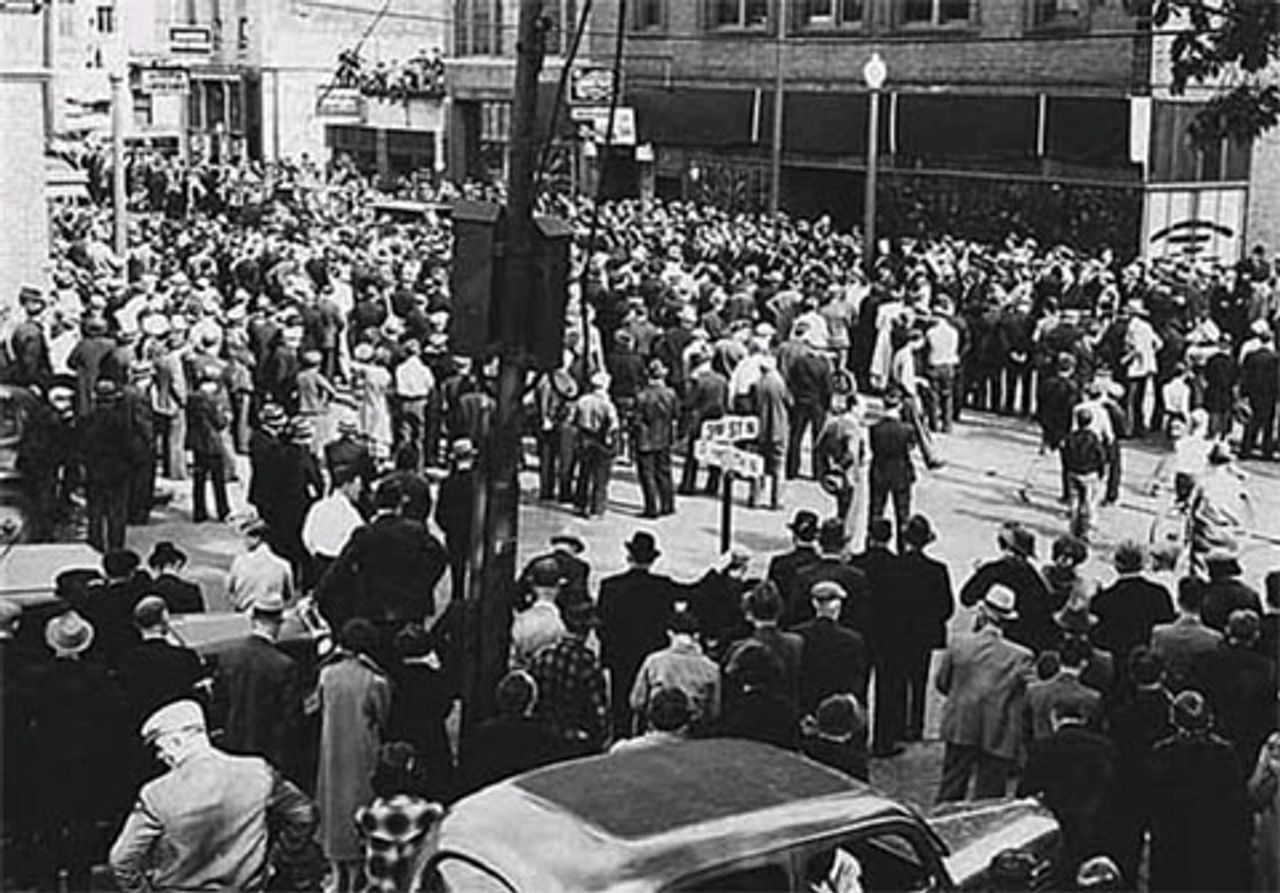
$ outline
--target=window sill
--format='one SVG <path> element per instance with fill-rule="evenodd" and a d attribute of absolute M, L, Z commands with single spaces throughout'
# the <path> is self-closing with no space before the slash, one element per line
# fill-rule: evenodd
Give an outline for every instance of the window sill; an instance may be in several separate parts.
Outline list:
<path fill-rule="evenodd" d="M 706 28 L 706 33 L 712 37 L 738 38 L 745 37 L 773 37 L 771 30 L 768 25 L 748 26 L 724 25 L 725 26 L 711 25 Z"/>
<path fill-rule="evenodd" d="M 1060 22 L 1048 22 L 1040 24 L 1028 24 L 1024 29 L 1024 35 L 1030 37 L 1051 37 L 1066 34 L 1079 34 L 1089 30 L 1089 24 L 1088 20 L 1070 22 L 1066 21 Z"/>
<path fill-rule="evenodd" d="M 856 24 L 825 24 L 801 25 L 789 31 L 789 35 L 816 37 L 841 37 L 866 36 L 869 30 L 861 23 Z"/>

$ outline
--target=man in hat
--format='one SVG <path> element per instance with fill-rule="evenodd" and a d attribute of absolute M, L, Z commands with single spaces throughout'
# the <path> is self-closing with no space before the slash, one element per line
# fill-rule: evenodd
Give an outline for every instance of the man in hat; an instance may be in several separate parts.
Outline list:
<path fill-rule="evenodd" d="M 790 604 L 806 596 L 800 588 L 799 578 L 805 568 L 818 560 L 817 539 L 819 528 L 819 516 L 808 509 L 800 509 L 794 515 L 788 527 L 792 537 L 792 547 L 789 551 L 773 556 L 769 562 L 766 577 L 775 584 L 785 604 Z"/>
<path fill-rule="evenodd" d="M 891 574 L 894 587 L 892 604 L 885 607 L 901 614 L 904 619 L 899 660 L 905 692 L 905 724 L 902 741 L 922 741 L 929 671 L 933 651 L 947 645 L 947 624 L 954 612 L 954 598 L 949 570 L 945 564 L 927 555 L 924 550 L 937 538 L 930 523 L 925 515 L 917 514 L 909 518 L 902 532 L 902 548 Z"/>
<path fill-rule="evenodd" d="M 1230 614 L 1222 643 L 1214 649 L 1195 657 L 1191 670 L 1193 688 L 1204 694 L 1217 719 L 1217 729 L 1234 747 L 1243 769 L 1254 763 L 1266 737 L 1277 726 L 1277 680 L 1275 655 L 1265 656 L 1255 650 L 1260 634 L 1259 615 L 1250 609 L 1236 609 Z"/>
<path fill-rule="evenodd" d="M 563 743 L 563 753 L 570 757 L 602 752 L 610 737 L 609 699 L 607 675 L 595 653 L 587 646 L 586 639 L 597 622 L 594 607 L 589 603 L 570 605 L 563 615 L 566 632 L 555 644 L 541 650 L 533 659 L 529 672 L 536 682 L 538 695 L 533 714 L 555 729 Z M 613 679 L 615 693 L 621 691 L 624 706 L 632 679 L 628 677 L 627 688 L 619 690 L 616 674 Z"/>
<path fill-rule="evenodd" d="M 656 697 L 664 691 L 677 690 L 683 694 L 688 704 L 688 727 L 695 730 L 711 729 L 719 718 L 721 698 L 720 667 L 704 653 L 698 641 L 699 621 L 686 602 L 676 602 L 666 622 L 668 645 L 649 654 L 642 663 L 630 692 L 629 700 L 637 733 L 641 733 L 653 723 Z"/>
<path fill-rule="evenodd" d="M 129 484 L 134 462 L 127 409 L 120 400 L 118 386 L 111 379 L 101 379 L 94 388 L 97 402 L 83 421 L 81 445 L 85 470 L 89 543 L 101 551 L 124 548 L 129 505 Z"/>
<path fill-rule="evenodd" d="M 1081 398 L 1076 379 L 1076 360 L 1073 354 L 1064 352 L 1058 355 L 1055 374 L 1046 377 L 1041 381 L 1037 398 L 1036 417 L 1041 429 L 1041 445 L 1037 456 L 1027 468 L 1019 493 L 1021 500 L 1027 501 L 1032 477 L 1041 464 L 1047 452 L 1059 452 L 1061 471 L 1061 484 L 1060 501 L 1067 503 L 1070 498 L 1070 486 L 1062 447 L 1073 427 L 1074 411 Z"/>
<path fill-rule="evenodd" d="M 934 299 L 932 318 L 925 332 L 926 349 L 928 360 L 928 379 L 933 391 L 934 399 L 928 402 L 929 427 L 933 430 L 950 431 L 954 419 L 958 418 L 959 404 L 964 401 L 958 398 L 958 378 L 960 369 L 961 331 L 954 315 L 954 307 L 951 300 L 944 295 Z"/>
<path fill-rule="evenodd" d="M 1127 539 L 1118 545 L 1113 556 L 1113 562 L 1119 578 L 1111 585 L 1099 591 L 1090 602 L 1090 609 L 1100 620 L 1093 637 L 1103 647 L 1119 657 L 1130 654 L 1135 647 L 1150 645 L 1151 630 L 1158 624 L 1171 622 L 1175 617 L 1172 597 L 1164 586 L 1144 576 L 1143 572 L 1146 562 L 1146 550 L 1143 544 Z"/>
<path fill-rule="evenodd" d="M 203 713 L 197 702 L 185 700 L 166 705 L 151 715 L 141 728 L 144 742 L 154 747 L 169 771 L 145 785 L 111 850 L 110 863 L 117 885 L 123 891 L 206 889 L 264 891 L 269 877 L 268 846 L 275 841 L 285 853 L 296 855 L 306 846 L 318 822 L 314 804 L 275 768 L 257 757 L 232 757 L 211 746 Z"/>
<path fill-rule="evenodd" d="M 787 629 L 812 617 L 812 602 L 809 596 L 815 584 L 822 581 L 835 581 L 845 590 L 846 598 L 842 600 L 841 623 L 868 638 L 868 644 L 873 645 L 869 638 L 871 634 L 869 580 L 866 572 L 850 563 L 847 554 L 849 535 L 838 518 L 829 518 L 820 525 L 817 541 L 819 556 L 797 575 L 798 600 L 789 603 L 785 602 L 781 623 Z"/>
<path fill-rule="evenodd" d="M 518 589 L 526 598 L 532 594 L 530 579 L 535 564 L 544 559 L 550 559 L 555 562 L 560 576 L 563 581 L 559 604 L 566 604 L 573 601 L 590 600 L 589 590 L 590 564 L 580 557 L 586 550 L 586 545 L 580 536 L 571 530 L 565 529 L 554 534 L 550 539 L 551 551 L 535 557 L 523 569 L 517 583 Z"/>
<path fill-rule="evenodd" d="M 802 720 L 803 741 L 802 750 L 810 759 L 864 782 L 870 781 L 867 746 L 868 723 L 865 708 L 854 695 L 847 693 L 834 693 L 823 700 L 813 713 Z M 824 886 L 809 889 L 828 889 Z"/>
<path fill-rule="evenodd" d="M 1156 744 L 1148 757 L 1146 768 L 1150 796 L 1145 805 L 1151 817 L 1149 887 L 1154 890 L 1244 890 L 1250 888 L 1252 823 L 1243 772 L 1230 744 L 1215 734 L 1213 712 L 1202 694 L 1186 690 L 1175 697 L 1170 715 L 1175 734 Z"/>
<path fill-rule="evenodd" d="M 620 422 L 618 412 L 609 396 L 610 376 L 599 370 L 591 375 L 591 389 L 575 402 L 571 417 L 575 434 L 578 474 L 576 505 L 580 514 L 585 517 L 602 516 L 605 512 L 611 468 L 620 435 Z"/>
<path fill-rule="evenodd" d="M 1263 612 L 1259 593 L 1241 579 L 1242 569 L 1234 548 L 1223 547 L 1209 552 L 1204 559 L 1209 579 L 1204 585 L 1203 600 L 1200 611 L 1201 616 L 1206 626 L 1225 633 L 1228 618 L 1235 610 L 1249 610 L 1260 616 Z"/>
<path fill-rule="evenodd" d="M 911 514 L 912 489 L 916 475 L 910 452 L 915 440 L 914 430 L 901 417 L 901 397 L 892 389 L 884 397 L 884 415 L 870 428 L 869 519 L 884 517 L 887 503 L 892 498 L 896 526 L 900 529 Z"/>
<path fill-rule="evenodd" d="M 371 488 L 376 476 L 376 468 L 367 444 L 361 436 L 358 421 L 348 416 L 343 416 L 337 423 L 338 438 L 324 445 L 323 454 L 325 469 L 331 482 L 335 479 L 340 468 L 351 467 L 367 489 Z"/>
<path fill-rule="evenodd" d="M 677 395 L 666 383 L 668 369 L 659 359 L 650 361 L 647 383 L 637 395 L 633 435 L 639 481 L 643 497 L 642 518 L 654 518 L 674 514 L 674 486 L 671 467 L 671 456 L 679 407 Z"/>
<path fill-rule="evenodd" d="M 89 414 L 96 404 L 95 386 L 99 377 L 99 369 L 103 359 L 115 348 L 115 340 L 109 337 L 107 321 L 100 313 L 87 313 L 81 323 L 82 336 L 67 358 L 68 367 L 76 374 L 77 384 L 76 408 L 81 418 Z"/>
<path fill-rule="evenodd" d="M 226 521 L 230 511 L 227 486 L 226 454 L 222 438 L 229 422 L 220 393 L 219 384 L 214 380 L 203 377 L 186 401 L 186 446 L 192 453 L 192 521 L 202 523 L 208 519 L 207 497 L 208 487 L 212 488 L 215 511 L 218 521 Z"/>
<path fill-rule="evenodd" d="M 1056 664 L 1056 668 L 1048 678 L 1038 679 L 1028 684 L 1026 726 L 1029 740 L 1035 742 L 1044 741 L 1055 732 L 1052 717 L 1055 710 L 1066 703 L 1078 709 L 1079 715 L 1094 729 L 1101 729 L 1103 716 L 1102 693 L 1085 684 L 1081 678 L 1090 656 L 1090 649 L 1086 638 L 1067 638 L 1058 651 L 1046 654 L 1041 660 L 1051 668 Z M 1051 653 L 1058 655 L 1056 660 L 1050 658 Z"/>
<path fill-rule="evenodd" d="M 1259 345 L 1245 357 L 1243 350 L 1240 366 L 1240 390 L 1248 405 L 1249 412 L 1240 446 L 1241 459 L 1250 457 L 1260 442 L 1263 459 L 1274 459 L 1276 452 L 1276 414 L 1277 400 L 1280 395 L 1280 355 L 1276 349 L 1275 336 L 1265 324 L 1258 336 Z"/>
<path fill-rule="evenodd" d="M 849 595 L 842 584 L 831 580 L 821 580 L 810 587 L 813 617 L 791 629 L 803 642 L 799 669 L 800 711 L 803 715 L 812 714 L 827 697 L 841 692 L 854 695 L 863 706 L 867 703 L 867 689 L 870 672 L 870 657 L 867 641 L 861 633 L 843 626 L 840 622 L 843 603 Z"/>
<path fill-rule="evenodd" d="M 197 687 L 206 676 L 203 662 L 195 651 L 179 644 L 171 626 L 168 610 L 161 596 L 147 595 L 133 609 L 133 620 L 141 636 L 141 642 L 125 652 L 117 662 L 118 677 L 134 721 L 139 725 L 156 710 L 171 702 L 197 697 Z"/>
<path fill-rule="evenodd" d="M 247 611 L 264 597 L 278 598 L 282 603 L 292 601 L 295 591 L 293 572 L 289 562 L 274 552 L 268 542 L 269 528 L 266 522 L 255 516 L 248 516 L 238 523 L 237 528 L 242 538 L 244 550 L 233 559 L 228 573 L 228 596 L 234 609 L 238 611 Z"/>
<path fill-rule="evenodd" d="M 284 619 L 285 602 L 279 595 L 270 592 L 259 594 L 248 608 L 250 627 L 249 634 L 220 647 L 210 655 L 213 671 L 213 723 L 222 730 L 221 747 L 229 753 L 263 756 L 273 766 L 293 778 L 300 768 L 299 753 L 303 698 L 301 671 L 297 663 L 276 645 Z"/>
<path fill-rule="evenodd" d="M 1098 647 L 1093 640 L 1094 631 L 1099 621 L 1097 616 L 1083 603 L 1069 601 L 1064 607 L 1052 616 L 1059 634 L 1058 639 L 1050 648 L 1060 652 L 1072 641 L 1080 641 L 1085 647 L 1085 663 L 1080 676 L 1083 683 L 1103 694 L 1104 698 L 1110 698 L 1115 691 L 1116 683 L 1115 657 L 1112 653 Z"/>
<path fill-rule="evenodd" d="M 849 516 L 854 504 L 863 469 L 867 459 L 867 435 L 864 429 L 856 393 L 835 392 L 831 404 L 832 413 L 815 437 L 813 456 L 815 475 L 822 489 L 836 500 L 835 514 L 849 529 Z"/>
<path fill-rule="evenodd" d="M 980 601 L 978 627 L 974 632 L 955 635 L 943 655 L 936 679 L 937 690 L 945 697 L 940 735 L 945 743 L 943 773 L 938 798 L 942 802 L 967 799 L 971 779 L 975 782 L 974 798 L 1005 797 L 1008 780 L 1022 749 L 1022 729 L 1027 683 L 1033 668 L 1032 651 L 1005 638 L 1004 629 L 1018 619 L 1016 593 L 1005 585 L 995 584 L 989 587 Z"/>
<path fill-rule="evenodd" d="M 149 586 L 149 591 L 161 597 L 170 613 L 175 614 L 199 613 L 206 611 L 200 584 L 184 579 L 181 574 L 187 563 L 187 555 L 171 541 L 164 540 L 156 543 L 147 561 L 154 577 Z"/>
<path fill-rule="evenodd" d="M 806 430 L 815 442 L 823 427 L 830 407 L 833 390 L 832 372 L 829 360 L 813 346 L 804 329 L 779 349 L 779 370 L 790 394 L 787 450 L 785 460 L 785 473 L 788 481 L 799 476 L 801 446 Z"/>
<path fill-rule="evenodd" d="M 703 422 L 722 418 L 728 411 L 728 378 L 712 366 L 710 350 L 703 346 L 696 346 L 691 355 L 691 372 L 683 400 L 684 425 L 687 442 L 681 482 L 677 493 L 690 496 L 695 492 L 698 466 L 695 454 L 695 444 L 700 439 Z M 705 494 L 712 495 L 718 494 L 720 483 L 720 468 L 709 466 Z"/>
<path fill-rule="evenodd" d="M 579 387 L 567 364 L 540 378 L 535 388 L 536 421 L 538 434 L 539 478 L 539 498 L 545 501 L 572 503 L 574 487 L 574 431 L 570 419 L 573 403 L 579 392 Z"/>
<path fill-rule="evenodd" d="M 453 598 L 464 597 L 469 559 L 473 538 L 473 521 L 475 513 L 475 489 L 477 485 L 477 475 L 475 470 L 476 452 L 472 442 L 464 438 L 454 442 L 451 448 L 451 470 L 439 488 L 435 512 L 435 521 L 444 534 L 445 545 L 449 555 Z"/>
<path fill-rule="evenodd" d="M 161 466 L 164 476 L 174 481 L 186 478 L 185 446 L 186 440 L 186 406 L 190 389 L 184 357 L 186 344 L 185 333 L 179 329 L 168 330 L 166 321 L 166 341 L 154 359 L 151 395 L 158 444 L 161 456 Z"/>
<path fill-rule="evenodd" d="M 653 535 L 646 531 L 637 531 L 625 544 L 629 570 L 601 580 L 599 600 L 601 659 L 611 676 L 614 725 L 615 735 L 626 736 L 632 728 L 629 697 L 639 667 L 646 656 L 667 644 L 666 625 L 676 597 L 676 585 L 669 576 L 653 573 L 652 568 L 661 554 Z"/>
<path fill-rule="evenodd" d="M 250 478 L 247 496 L 248 503 L 255 508 L 262 517 L 268 518 L 275 499 L 276 483 L 279 477 L 281 460 L 288 421 L 283 409 L 277 404 L 268 401 L 258 412 L 258 426 L 251 431 L 249 441 Z"/>
<path fill-rule="evenodd" d="M 9 335 L 8 348 L 13 362 L 6 379 L 16 385 L 24 386 L 33 384 L 44 385 L 52 375 L 49 347 L 42 318 L 47 302 L 42 291 L 34 287 L 23 285 L 19 292 L 18 301 L 24 312 L 24 319 L 17 324 Z"/>
<path fill-rule="evenodd" d="M 1075 426 L 1061 446 L 1062 460 L 1066 471 L 1071 502 L 1069 526 L 1072 534 L 1088 543 L 1093 518 L 1102 497 L 1103 475 L 1107 465 L 1107 456 L 1104 446 L 1092 428 L 1094 412 L 1090 407 L 1082 405 L 1075 408 Z"/>
<path fill-rule="evenodd" d="M 993 585 L 1001 585 L 1015 592 L 1018 619 L 1006 629 L 1009 639 L 1038 653 L 1052 646 L 1058 635 L 1053 620 L 1053 607 L 1047 584 L 1031 560 L 1035 555 L 1035 536 L 1016 522 L 1007 522 L 1000 527 L 997 540 L 1001 554 L 998 558 L 981 564 L 960 590 L 961 605 L 972 606 L 981 602 Z"/>
<path fill-rule="evenodd" d="M 1124 342 L 1121 363 L 1125 377 L 1125 390 L 1128 403 L 1127 412 L 1133 435 L 1143 437 L 1149 429 L 1147 422 L 1146 398 L 1153 378 L 1158 370 L 1157 356 L 1164 342 L 1149 321 L 1150 314 L 1140 298 L 1129 301 L 1130 316 L 1124 335 Z"/>

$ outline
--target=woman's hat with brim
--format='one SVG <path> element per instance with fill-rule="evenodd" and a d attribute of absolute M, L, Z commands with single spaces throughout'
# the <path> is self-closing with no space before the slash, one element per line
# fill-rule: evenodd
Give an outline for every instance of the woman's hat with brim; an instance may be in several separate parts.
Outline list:
<path fill-rule="evenodd" d="M 551 536 L 549 541 L 551 545 L 564 545 L 568 547 L 576 554 L 580 554 L 586 550 L 586 544 L 577 534 L 570 530 L 561 530 Z"/>
<path fill-rule="evenodd" d="M 901 534 L 903 542 L 917 548 L 921 548 L 935 541 L 937 537 L 928 518 L 923 515 L 918 514 L 910 517 L 904 526 Z"/>

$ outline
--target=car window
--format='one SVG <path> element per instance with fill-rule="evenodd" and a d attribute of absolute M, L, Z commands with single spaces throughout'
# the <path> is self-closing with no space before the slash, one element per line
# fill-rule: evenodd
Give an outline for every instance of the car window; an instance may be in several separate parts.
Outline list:
<path fill-rule="evenodd" d="M 679 887 L 681 893 L 745 893 L 790 893 L 790 882 L 786 871 L 778 865 L 765 865 L 753 868 L 733 870 L 716 873 Z"/>
<path fill-rule="evenodd" d="M 418 887 L 425 893 L 513 893 L 513 888 L 504 880 L 478 863 L 459 857 L 446 855 L 428 865 Z"/>
<path fill-rule="evenodd" d="M 935 870 L 932 861 L 919 849 L 918 842 L 901 831 L 881 831 L 866 832 L 828 843 L 810 851 L 802 861 L 804 880 L 801 889 L 811 893 L 918 893 L 936 888 Z"/>

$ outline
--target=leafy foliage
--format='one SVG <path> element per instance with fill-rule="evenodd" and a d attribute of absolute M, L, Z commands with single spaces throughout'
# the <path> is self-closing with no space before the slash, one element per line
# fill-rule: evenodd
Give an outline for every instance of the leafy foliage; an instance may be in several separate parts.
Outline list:
<path fill-rule="evenodd" d="M 1197 141 L 1213 141 L 1225 137 L 1248 142 L 1280 122 L 1280 83 L 1267 70 L 1280 62 L 1280 0 L 1147 0 L 1146 6 L 1155 29 L 1178 28 L 1171 41 L 1172 93 L 1183 94 L 1189 84 L 1221 83 L 1217 92 L 1197 116 L 1191 134 Z"/>

